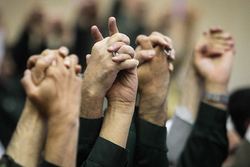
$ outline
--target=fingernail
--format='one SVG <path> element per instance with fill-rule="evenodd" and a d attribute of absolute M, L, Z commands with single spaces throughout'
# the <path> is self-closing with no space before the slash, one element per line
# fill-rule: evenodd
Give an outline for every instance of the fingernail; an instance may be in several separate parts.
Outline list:
<path fill-rule="evenodd" d="M 111 46 L 107 48 L 109 49 L 107 50 L 111 50 L 115 47 Z"/>
<path fill-rule="evenodd" d="M 175 60 L 175 55 L 173 54 L 174 55 L 170 55 L 172 56 L 172 60 Z"/>
<path fill-rule="evenodd" d="M 56 60 L 53 60 L 52 62 L 52 66 L 56 66 L 57 62 L 56 64 Z"/>
<path fill-rule="evenodd" d="M 29 70 L 25 70 L 24 73 L 24 75 L 30 75 L 31 71 Z"/>
<path fill-rule="evenodd" d="M 52 60 L 53 56 L 54 55 L 50 53 L 43 58 L 48 62 L 50 62 Z"/>
<path fill-rule="evenodd" d="M 66 57 L 64 60 L 64 64 L 69 67 L 70 67 L 70 61 L 69 57 Z"/>
<path fill-rule="evenodd" d="M 171 62 L 169 65 L 169 71 L 172 72 L 173 72 L 174 68 L 173 64 Z"/>
<path fill-rule="evenodd" d="M 139 61 L 137 59 L 137 67 L 139 65 Z"/>
<path fill-rule="evenodd" d="M 148 52 L 148 56 L 151 57 L 153 57 L 155 55 L 155 51 L 153 50 L 149 50 Z"/>
<path fill-rule="evenodd" d="M 61 47 L 60 50 L 60 52 L 64 54 L 66 57 L 68 53 L 68 49 L 64 47 Z"/>

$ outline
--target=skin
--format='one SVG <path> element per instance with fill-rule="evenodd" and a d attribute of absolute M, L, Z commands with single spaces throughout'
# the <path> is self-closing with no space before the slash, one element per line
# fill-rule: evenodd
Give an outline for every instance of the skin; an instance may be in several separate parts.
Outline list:
<path fill-rule="evenodd" d="M 104 98 L 107 92 L 110 88 L 120 70 L 132 68 L 138 65 L 138 61 L 131 59 L 133 56 L 133 48 L 128 46 L 129 42 L 129 38 L 123 34 L 118 33 L 114 17 L 109 20 L 109 29 L 111 37 L 103 39 L 102 35 L 97 27 L 95 26 L 92 27 L 92 35 L 96 42 L 92 49 L 92 54 L 86 56 L 88 64 L 87 68 L 84 74 L 82 90 L 82 95 L 81 110 L 80 117 L 92 119 L 101 118 L 102 116 L 102 107 Z M 115 51 L 120 54 L 116 57 L 112 57 L 112 52 Z"/>
<path fill-rule="evenodd" d="M 171 39 L 157 32 L 153 32 L 150 36 L 138 36 L 136 41 L 137 45 L 139 45 L 136 49 L 136 59 L 140 60 L 140 65 L 138 69 L 138 78 L 139 82 L 138 87 L 138 91 L 140 95 L 139 113 L 139 117 L 151 123 L 155 124 L 159 126 L 165 126 L 167 118 L 167 97 L 170 78 L 170 72 L 173 71 L 173 66 L 170 62 L 170 60 L 174 60 L 175 54 L 172 43 Z M 162 48 L 166 48 L 171 51 L 171 55 L 168 57 Z"/>

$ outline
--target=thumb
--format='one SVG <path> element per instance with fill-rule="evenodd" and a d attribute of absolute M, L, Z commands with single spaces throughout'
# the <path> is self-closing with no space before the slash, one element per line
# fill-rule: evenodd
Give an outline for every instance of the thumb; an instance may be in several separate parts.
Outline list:
<path fill-rule="evenodd" d="M 36 86 L 34 84 L 32 80 L 31 71 L 27 69 L 26 71 L 25 69 L 24 76 L 21 80 L 21 82 L 25 90 L 28 97 L 33 96 L 35 92 L 34 91 L 36 90 Z"/>
<path fill-rule="evenodd" d="M 45 71 L 51 64 L 55 57 L 54 56 L 52 52 L 49 53 L 49 54 L 45 56 L 40 58 L 41 59 L 38 59 L 35 65 L 35 67 L 33 67 L 31 75 L 32 75 L 32 78 L 34 82 L 34 84 L 39 85 L 40 83 L 43 79 L 45 75 Z"/>

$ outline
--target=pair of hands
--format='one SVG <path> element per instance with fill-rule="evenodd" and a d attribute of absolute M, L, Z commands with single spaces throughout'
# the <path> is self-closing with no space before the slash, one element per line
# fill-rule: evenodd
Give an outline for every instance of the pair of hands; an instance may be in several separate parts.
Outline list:
<path fill-rule="evenodd" d="M 57 117 L 60 115 L 64 115 L 64 117 L 67 112 L 68 117 L 70 115 L 78 116 L 79 114 L 80 102 L 81 96 L 80 92 L 82 81 L 77 75 L 81 70 L 81 66 L 77 65 L 78 63 L 78 59 L 76 55 L 71 55 L 67 57 L 68 53 L 68 48 L 62 47 L 58 50 L 45 50 L 41 55 L 37 55 L 33 56 L 29 59 L 27 64 L 28 68 L 25 72 L 23 77 L 22 82 L 28 98 L 39 110 L 42 114 L 49 118 L 52 117 Z"/>
<path fill-rule="evenodd" d="M 110 37 L 103 38 L 97 27 L 92 27 L 92 35 L 97 43 L 93 46 L 91 55 L 87 55 L 87 61 L 88 65 L 84 75 L 83 96 L 89 94 L 93 95 L 98 94 L 99 98 L 107 97 L 109 102 L 116 101 L 124 104 L 128 104 L 132 107 L 134 107 L 134 102 L 137 90 L 137 76 L 136 67 L 139 63 L 138 75 L 139 79 L 139 92 L 146 96 L 152 93 L 157 97 L 157 93 L 154 92 L 158 89 L 163 89 L 162 94 L 162 100 L 155 98 L 155 102 L 160 101 L 159 103 L 164 103 L 166 100 L 166 96 L 168 88 L 170 73 L 173 69 L 173 67 L 169 60 L 173 60 L 175 55 L 173 48 L 171 39 L 157 32 L 152 33 L 149 37 L 142 35 L 137 38 L 136 42 L 138 46 L 134 55 L 134 50 L 129 46 L 130 41 L 128 37 L 118 32 L 114 18 L 109 18 L 109 25 Z M 165 48 L 172 51 L 169 57 L 162 51 Z M 84 110 L 81 115 L 84 117 L 90 117 Z M 112 52 L 116 52 L 119 54 L 115 57 L 112 57 Z M 85 109 L 87 104 L 82 106 Z M 101 113 L 97 117 L 101 117 Z M 95 83 L 94 85 L 90 83 Z M 82 101 L 83 105 L 84 101 Z"/>
<path fill-rule="evenodd" d="M 82 91 L 82 108 L 81 117 L 94 118 L 89 115 L 92 109 L 93 112 L 98 111 L 96 118 L 102 117 L 101 116 L 102 105 L 102 99 L 106 96 L 109 102 L 109 104 L 114 103 L 120 103 L 117 105 L 126 105 L 132 107 L 135 101 L 136 94 L 137 90 L 137 67 L 139 63 L 134 57 L 134 50 L 130 45 L 129 47 L 130 42 L 129 38 L 125 35 L 120 33 L 117 28 L 115 18 L 111 17 L 109 20 L 109 28 L 110 36 L 105 38 L 104 39 L 97 26 L 91 27 L 92 35 L 96 42 L 92 49 L 91 55 L 86 55 L 87 61 L 87 67 L 84 74 L 83 84 Z M 95 103 L 101 104 L 97 109 L 93 109 L 94 102 Z M 112 52 L 119 53 L 114 58 Z M 95 100 L 91 106 L 89 102 Z M 86 111 L 86 108 L 91 108 L 90 110 Z"/>
<path fill-rule="evenodd" d="M 44 159 L 59 166 L 75 166 L 78 130 L 78 125 L 81 94 L 80 92 L 82 81 L 82 79 L 76 75 L 81 71 L 81 66 L 77 65 L 78 61 L 77 57 L 74 55 L 67 56 L 69 51 L 63 47 L 58 50 L 46 50 L 40 55 L 31 56 L 28 62 L 28 67 L 21 82 L 23 85 L 27 94 L 27 97 L 24 109 L 6 152 L 9 155 L 19 164 L 23 166 L 37 166 L 40 159 L 44 141 L 44 134 L 46 133 L 45 154 Z M 45 122 L 47 129 L 45 132 Z"/>

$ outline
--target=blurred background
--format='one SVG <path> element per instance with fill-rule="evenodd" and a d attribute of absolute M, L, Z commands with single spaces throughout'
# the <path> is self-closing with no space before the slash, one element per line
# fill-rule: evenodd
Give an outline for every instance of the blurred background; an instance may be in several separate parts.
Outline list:
<path fill-rule="evenodd" d="M 94 43 L 91 37 L 90 31 L 90 27 L 95 24 L 100 28 L 104 36 L 108 35 L 107 25 L 108 17 L 114 15 L 117 19 L 117 23 L 120 31 L 130 37 L 132 46 L 135 47 L 134 41 L 137 35 L 142 34 L 148 35 L 153 31 L 158 31 L 172 38 L 176 52 L 175 70 L 172 76 L 171 87 L 173 99 L 177 99 L 172 101 L 173 107 L 178 103 L 178 96 L 190 62 L 192 54 L 192 49 L 196 41 L 203 31 L 211 27 L 219 26 L 232 34 L 236 44 L 236 53 L 233 62 L 233 67 L 229 87 L 230 92 L 236 89 L 250 85 L 250 0 L 158 0 L 50 0 L 45 0 L 41 1 L 35 0 L 0 0 L 0 124 L 0 140 L 5 148 L 14 129 L 17 121 L 21 113 L 25 98 L 25 94 L 20 83 L 20 80 L 26 67 L 26 63 L 29 56 L 40 53 L 43 49 L 48 48 L 53 49 L 63 45 L 69 48 L 70 52 L 78 55 L 80 62 L 84 70 L 86 67 L 85 55 L 91 52 L 91 48 Z"/>

